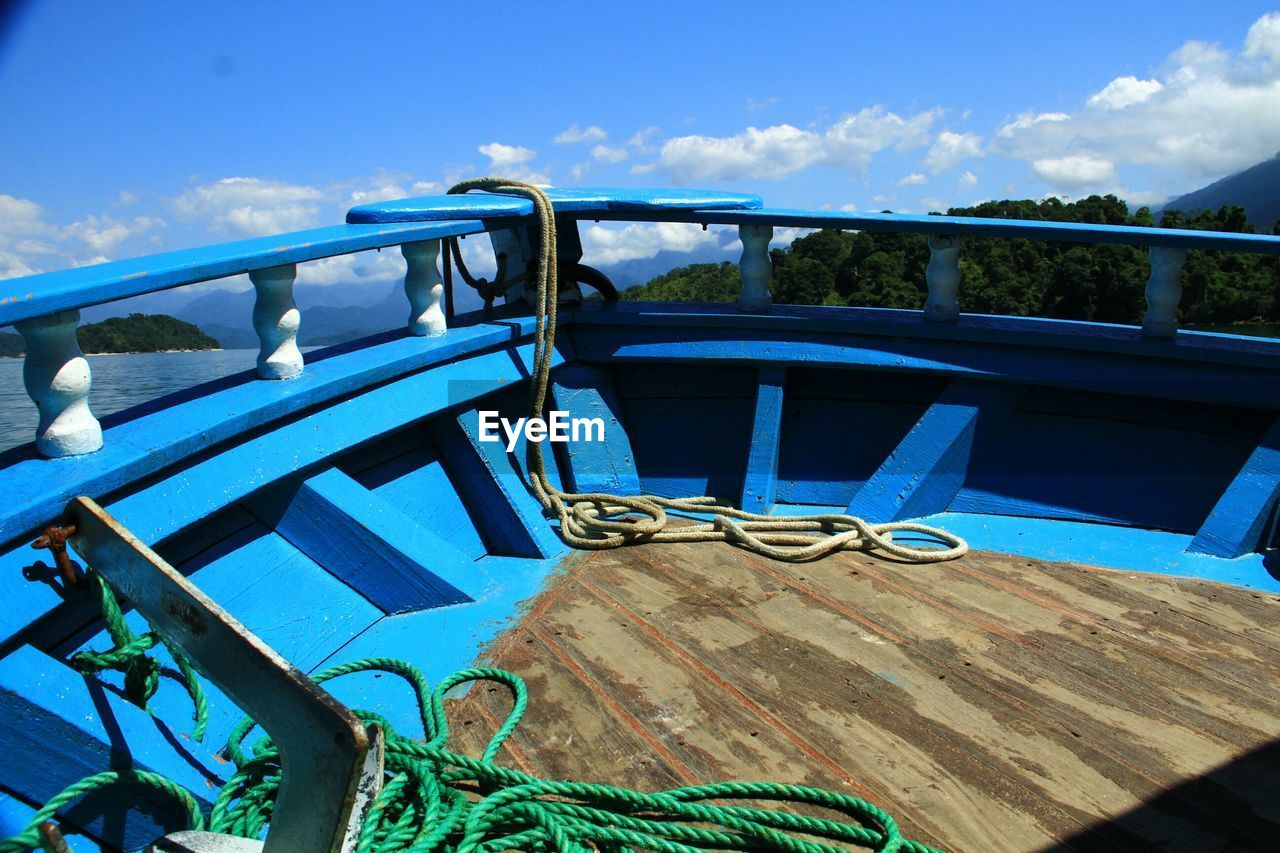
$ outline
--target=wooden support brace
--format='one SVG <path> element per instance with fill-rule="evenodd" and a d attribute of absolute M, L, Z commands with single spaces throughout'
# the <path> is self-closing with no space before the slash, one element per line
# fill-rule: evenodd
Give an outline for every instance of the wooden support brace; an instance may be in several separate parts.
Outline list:
<path fill-rule="evenodd" d="M 599 419 L 603 424 L 603 441 L 595 440 L 594 430 L 579 439 L 555 446 L 563 449 L 570 489 L 580 493 L 601 492 L 613 494 L 634 495 L 640 493 L 640 483 L 629 439 L 622 418 L 622 409 L 612 379 L 612 370 L 606 366 L 575 363 L 563 366 L 554 376 L 552 390 L 555 407 L 572 419 Z"/>
<path fill-rule="evenodd" d="M 1187 552 L 1227 558 L 1235 558 L 1259 550 L 1268 522 L 1275 511 L 1280 494 L 1280 418 L 1278 418 L 1263 437 L 1242 468 L 1219 498 L 1187 548 Z"/>
<path fill-rule="evenodd" d="M 758 383 L 751 442 L 740 507 L 748 512 L 769 513 L 772 509 L 776 499 L 778 461 L 783 410 L 783 400 L 786 369 L 778 366 L 762 366 L 758 372 Z"/>
<path fill-rule="evenodd" d="M 484 442 L 479 439 L 478 411 L 470 410 L 454 419 L 444 419 L 435 425 L 435 437 L 448 473 L 478 524 L 480 534 L 491 553 L 507 556 L 547 558 L 563 553 L 566 547 L 555 534 L 540 505 L 530 492 L 521 472 L 509 457 L 502 442 Z M 551 465 L 550 452 L 545 455 Z"/>
<path fill-rule="evenodd" d="M 957 379 L 948 386 L 865 484 L 860 487 L 849 504 L 848 512 L 874 522 L 884 522 L 925 516 L 944 511 L 963 486 L 971 464 L 977 460 L 991 443 L 1025 391 L 1025 386 L 989 381 Z"/>
<path fill-rule="evenodd" d="M 472 560 L 341 471 L 332 468 L 295 485 L 268 490 L 247 503 L 251 511 L 319 565 L 360 593 L 385 613 L 394 614 L 472 601 L 464 589 L 475 584 L 477 573 Z"/>

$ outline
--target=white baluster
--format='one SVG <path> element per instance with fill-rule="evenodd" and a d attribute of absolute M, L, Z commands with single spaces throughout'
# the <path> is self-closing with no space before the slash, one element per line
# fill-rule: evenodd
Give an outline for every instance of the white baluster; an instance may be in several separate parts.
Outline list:
<path fill-rule="evenodd" d="M 407 269 L 404 287 L 410 306 L 408 327 L 411 334 L 421 336 L 437 336 L 446 333 L 446 319 L 442 309 L 443 283 L 437 264 L 441 245 L 439 239 L 402 244 L 401 249 L 407 263 Z"/>
<path fill-rule="evenodd" d="M 1182 292 L 1180 272 L 1186 258 L 1186 249 L 1162 247 L 1150 247 L 1149 252 L 1151 270 L 1145 291 L 1147 311 L 1142 324 L 1142 332 L 1144 336 L 1172 338 L 1177 333 L 1177 312 Z"/>
<path fill-rule="evenodd" d="M 959 320 L 958 292 L 961 278 L 959 263 L 960 237 L 951 235 L 929 235 L 928 240 L 930 258 L 926 270 L 926 280 L 928 294 L 924 309 L 925 320 L 952 322 Z"/>
<path fill-rule="evenodd" d="M 757 310 L 768 309 L 772 303 L 770 288 L 772 265 L 769 253 L 769 244 L 773 235 L 773 227 L 769 225 L 739 225 L 739 235 L 744 248 L 740 262 L 742 286 L 738 302 L 739 308 L 743 310 Z"/>
<path fill-rule="evenodd" d="M 75 331 L 81 314 L 77 309 L 15 323 L 25 342 L 26 354 L 23 373 L 26 390 L 38 408 L 39 420 L 36 436 L 37 450 L 46 457 L 59 457 L 86 454 L 100 449 L 103 443 L 101 426 L 91 412 L 88 403 L 91 381 L 90 367 L 78 344 Z"/>
<path fill-rule="evenodd" d="M 296 265 L 290 264 L 252 271 L 249 275 L 257 293 L 253 314 L 253 325 L 260 341 L 260 350 L 257 362 L 259 378 L 277 380 L 295 378 L 303 372 L 303 358 L 297 346 L 296 338 L 300 323 L 300 314 L 293 298 L 293 285 L 296 275 Z"/>

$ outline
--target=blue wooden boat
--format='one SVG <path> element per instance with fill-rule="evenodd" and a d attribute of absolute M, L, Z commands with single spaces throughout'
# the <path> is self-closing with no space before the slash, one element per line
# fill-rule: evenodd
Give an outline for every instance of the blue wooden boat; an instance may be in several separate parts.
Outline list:
<path fill-rule="evenodd" d="M 26 339 L 25 385 L 41 416 L 35 441 L 0 458 L 0 839 L 0 849 L 60 848 L 73 831 L 79 848 L 220 850 L 398 850 L 386 790 L 428 767 L 446 723 L 452 751 L 473 756 L 468 834 L 483 796 L 528 778 L 598 782 L 652 793 L 732 779 L 829 790 L 828 800 L 790 788 L 709 789 L 645 800 L 554 786 L 534 792 L 539 807 L 493 805 L 516 829 L 432 840 L 448 847 L 832 849 L 785 846 L 783 829 L 833 845 L 916 850 L 862 800 L 884 807 L 915 842 L 958 850 L 1274 849 L 1280 822 L 1280 577 L 1275 556 L 1280 469 L 1280 341 L 1178 330 L 1179 272 L 1188 251 L 1280 253 L 1280 237 L 1113 226 L 767 208 L 757 196 L 685 190 L 546 190 L 550 219 L 526 190 L 411 198 L 353 208 L 343 225 L 8 280 L 0 297 L 0 325 L 14 324 Z M 89 369 L 74 336 L 81 308 L 246 272 L 257 290 L 258 368 L 96 420 Z M 959 313 L 961 243 L 969 238 L 1134 245 L 1150 250 L 1147 315 L 1141 327 Z M 771 302 L 769 240 L 779 227 L 928 234 L 927 300 L 920 311 L 788 306 Z M 577 225 L 596 220 L 736 225 L 743 246 L 737 304 L 620 303 L 584 260 Z M 292 290 L 297 264 L 368 249 L 399 249 L 406 259 L 406 327 L 301 356 Z M 543 480 L 525 434 L 490 442 L 484 417 L 525 418 L 538 380 L 548 380 L 546 407 L 585 427 L 582 436 L 545 444 Z M 483 663 L 523 677 L 530 690 L 528 718 L 484 748 L 509 712 L 514 681 L 487 669 L 424 720 L 411 672 L 385 660 L 407 661 L 431 684 Z M 500 260 L 500 282 L 479 282 L 490 309 L 454 315 L 450 241 L 487 236 Z M 220 834 L 191 832 L 250 757 L 225 746 L 246 711 L 271 735 Z M 733 796 L 839 806 L 863 834 L 723 804 Z M 781 553 L 835 537 L 844 547 L 798 563 Z M 607 524 L 609 498 L 550 500 L 560 492 L 620 498 L 633 519 Z M 417 827 L 444 820 L 449 792 L 417 812 Z M 701 495 L 775 521 L 766 523 L 686 499 Z M 608 298 L 582 299 L 582 283 Z"/>

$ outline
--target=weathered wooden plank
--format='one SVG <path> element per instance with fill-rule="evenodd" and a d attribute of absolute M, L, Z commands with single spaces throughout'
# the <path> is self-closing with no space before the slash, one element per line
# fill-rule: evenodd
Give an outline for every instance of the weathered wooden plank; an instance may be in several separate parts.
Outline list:
<path fill-rule="evenodd" d="M 952 382 L 888 456 L 868 481 L 857 490 L 847 510 L 850 514 L 878 522 L 920 517 L 944 511 L 960 490 L 973 466 L 993 441 L 1024 391 L 1025 386 L 957 379 Z"/>
<path fill-rule="evenodd" d="M 645 730 L 666 739 L 662 742 L 696 773 L 754 778 L 803 776 L 829 786 L 839 777 L 791 741 L 768 742 L 764 756 L 739 741 L 740 710 L 752 706 L 772 722 L 769 738 L 788 730 L 854 778 L 914 835 L 954 849 L 1025 850 L 1067 841 L 1094 849 L 1127 850 L 1184 843 L 1213 850 L 1227 841 L 1248 848 L 1269 843 L 1278 829 L 1266 780 L 1275 777 L 1275 756 L 1266 747 L 1280 732 L 1280 714 L 1267 681 L 1280 662 L 1280 651 L 1238 635 L 1236 598 L 1254 602 L 1250 617 L 1274 615 L 1247 591 L 1200 583 L 1039 563 L 975 553 L 958 563 L 903 569 L 860 555 L 844 555 L 800 567 L 776 563 L 716 545 L 654 545 L 592 555 L 567 572 L 493 651 L 493 662 L 537 675 L 531 707 L 550 694 L 547 726 L 560 726 L 559 717 L 608 712 L 610 701 L 622 702 Z M 574 777 L 587 772 L 559 742 L 540 744 L 532 737 L 520 745 L 541 772 Z M 1211 595 L 1222 598 L 1170 621 L 1160 603 Z M 1238 647 L 1259 667 L 1252 680 L 1239 668 L 1225 667 Z M 578 709 L 554 698 L 581 695 L 583 684 L 595 699 Z M 467 697 L 455 713 L 471 715 L 484 698 Z M 1087 592 L 1073 587 L 1087 574 Z"/>
<path fill-rule="evenodd" d="M 1204 520 L 1188 548 L 1189 552 L 1219 557 L 1234 558 L 1260 549 L 1266 545 L 1262 539 L 1280 496 L 1280 419 L 1276 419 Z"/>
<path fill-rule="evenodd" d="M 139 768 L 161 773 L 190 790 L 206 809 L 211 805 L 214 786 L 220 785 L 229 765 L 215 758 L 211 749 L 181 737 L 166 724 L 60 662 L 30 647 L 22 647 L 0 660 L 0 739 L 6 746 L 0 753 L 0 775 L 7 788 L 28 801 L 43 803 L 75 781 L 107 769 Z M 87 799 L 67 811 L 72 823 L 85 826 L 92 834 L 124 849 L 138 849 L 165 832 L 187 828 L 182 812 L 164 798 L 127 788 L 116 788 Z M 149 808 L 123 810 L 141 800 Z M 106 806 L 111 817 L 100 815 Z"/>
<path fill-rule="evenodd" d="M 329 469 L 304 481 L 257 495 L 247 505 L 256 515 L 323 568 L 356 590 L 385 613 L 397 613 L 472 601 L 465 589 L 477 585 L 474 562 L 338 469 Z"/>
<path fill-rule="evenodd" d="M 567 462 L 566 473 L 571 490 L 582 493 L 598 492 L 629 495 L 640 494 L 640 484 L 630 443 L 622 416 L 622 407 L 612 380 L 612 372 L 604 367 L 576 363 L 564 366 L 554 374 L 552 390 L 555 408 L 567 413 L 569 418 L 598 419 L 604 424 L 604 441 L 597 440 L 593 432 L 583 439 L 563 444 L 563 456 Z"/>
<path fill-rule="evenodd" d="M 783 421 L 783 400 L 786 372 L 784 368 L 767 366 L 760 368 L 750 448 L 740 505 L 742 509 L 752 512 L 767 513 L 771 511 L 776 499 L 778 480 L 778 463 Z"/>

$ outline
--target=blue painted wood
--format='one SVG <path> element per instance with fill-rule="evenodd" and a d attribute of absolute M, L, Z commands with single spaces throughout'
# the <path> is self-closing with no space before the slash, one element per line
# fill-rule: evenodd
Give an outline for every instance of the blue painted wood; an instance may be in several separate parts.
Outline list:
<path fill-rule="evenodd" d="M 331 574 L 346 583 L 386 613 L 398 613 L 471 601 L 464 589 L 475 584 L 473 561 L 338 469 L 329 469 L 304 481 L 262 493 L 247 503 L 253 512 L 278 533 Z"/>
<path fill-rule="evenodd" d="M 37 810 L 35 806 L 0 786 L 0 837 L 8 838 L 24 830 Z M 102 839 L 95 839 L 100 843 Z"/>
<path fill-rule="evenodd" d="M 875 522 L 893 521 L 944 512 L 962 487 L 972 467 L 994 440 L 1025 390 L 1025 386 L 957 379 L 949 385 L 869 479 L 857 491 L 847 509 L 848 513 Z M 1045 446 L 1045 452 L 1054 453 L 1053 447 Z"/>
<path fill-rule="evenodd" d="M 838 506 L 842 512 L 857 488 L 866 481 L 942 390 L 946 381 L 934 376 L 915 374 L 888 374 L 795 367 L 789 369 L 778 468 L 777 500 L 781 502 Z"/>
<path fill-rule="evenodd" d="M 824 332 L 1022 345 L 1050 348 L 1104 352 L 1172 360 L 1205 361 L 1245 365 L 1280 367 L 1280 339 L 1181 330 L 1175 341 L 1146 339 L 1135 326 L 1037 318 L 988 315 L 962 315 L 958 322 L 942 324 L 927 321 L 921 311 L 872 308 L 774 305 L 768 314 L 739 312 L 731 305 L 719 304 L 623 302 L 613 303 L 587 303 L 573 310 L 574 327 L 611 326 L 661 326 L 702 330 L 711 328 L 764 329 L 810 334 Z"/>
<path fill-rule="evenodd" d="M 596 365 L 567 364 L 554 374 L 552 391 L 555 408 L 567 413 L 569 418 L 598 418 L 604 423 L 604 441 L 586 440 L 572 441 L 556 447 L 562 448 L 570 490 L 582 493 L 601 492 L 612 494 L 639 494 L 640 484 L 630 443 L 622 417 L 622 411 L 610 370 Z"/>
<path fill-rule="evenodd" d="M 54 520 L 73 496 L 84 494 L 100 497 L 252 429 L 257 429 L 302 410 L 392 379 L 399 375 L 515 340 L 527 325 L 506 320 L 502 323 L 454 329 L 442 337 L 422 338 L 398 331 L 374 345 L 352 350 L 349 345 L 309 354 L 307 372 L 288 382 L 259 382 L 251 371 L 168 396 L 109 420 L 104 449 L 91 455 L 53 460 L 21 458 L 0 470 L 0 487 L 9 498 L 0 509 L 0 543 L 9 544 Z"/>
<path fill-rule="evenodd" d="M 156 544 L 259 490 L 353 448 L 439 412 L 520 382 L 529 373 L 533 347 L 525 345 L 486 353 L 431 368 L 351 398 L 262 434 L 149 484 L 145 490 L 108 503 L 107 509 L 145 543 Z M 0 637 L 8 638 L 62 601 L 56 591 L 42 582 L 15 584 L 0 610 Z M 11 568 L 17 578 L 36 555 L 21 541 L 0 558 L 0 570 Z M 557 351 L 555 364 L 564 362 Z"/>
<path fill-rule="evenodd" d="M 189 284 L 245 273 L 249 271 L 441 237 L 484 232 L 485 224 L 474 219 L 440 223 L 388 225 L 340 225 L 153 255 L 6 280 L 0 286 L 0 326 L 60 311 L 94 305 Z"/>
<path fill-rule="evenodd" d="M 455 671 L 475 664 L 499 633 L 516 622 L 521 604 L 542 591 L 545 580 L 560 564 L 560 560 L 489 556 L 478 562 L 487 583 L 473 604 L 458 608 L 444 608 L 386 617 L 320 665 L 325 667 L 373 656 L 389 656 L 407 660 L 418 666 L 433 684 Z M 372 710 L 388 718 L 399 732 L 418 737 L 423 736 L 414 700 L 405 683 L 396 678 L 363 673 L 327 682 L 324 688 L 347 706 Z"/>
<path fill-rule="evenodd" d="M 779 451 L 783 421 L 783 403 L 786 372 L 784 368 L 766 366 L 759 369 L 758 384 L 753 421 L 751 442 L 740 505 L 742 509 L 752 512 L 767 513 L 771 511 L 776 499 Z"/>
<path fill-rule="evenodd" d="M 1103 399 L 1095 411 L 1072 416 L 1038 413 L 1021 408 L 1009 417 L 998 441 L 978 461 L 950 507 L 952 511 L 1086 520 L 1190 533 L 1195 531 L 1253 450 L 1254 442 L 1164 427 L 1107 420 Z"/>
<path fill-rule="evenodd" d="M 1214 506 L 1187 548 L 1188 552 L 1218 557 L 1235 558 L 1259 550 L 1268 523 L 1275 511 L 1280 492 L 1280 418 L 1268 430 Z"/>
<path fill-rule="evenodd" d="M 572 334 L 580 360 L 645 363 L 696 362 L 838 367 L 909 373 L 914 371 L 951 377 L 994 378 L 1026 384 L 1040 384 L 1118 394 L 1280 410 L 1280 373 L 1273 369 L 1113 355 L 1109 353 L 1062 351 L 1041 346 L 1007 347 L 978 342 L 764 330 L 738 330 L 723 328 L 607 327 L 579 324 Z"/>
<path fill-rule="evenodd" d="M 527 480 L 516 458 L 523 457 L 523 444 L 508 454 L 503 441 L 491 442 L 480 440 L 478 411 L 472 410 L 463 413 L 440 433 L 449 471 L 460 475 L 455 481 L 474 503 L 481 507 L 480 514 L 487 519 L 481 534 L 500 548 L 493 552 L 512 556 L 535 557 L 551 557 L 565 552 L 567 548 L 553 530 L 540 505 L 530 492 Z M 554 467 L 554 458 L 549 446 L 544 446 L 548 469 Z"/>
<path fill-rule="evenodd" d="M 758 208 L 763 204 L 758 196 L 724 192 L 683 189 L 583 188 L 545 188 L 557 214 L 588 214 L 612 212 L 659 212 L 671 210 L 734 210 Z M 533 215 L 533 202 L 521 197 L 487 193 L 470 193 L 463 195 L 437 195 L 387 201 L 354 207 L 347 214 L 347 223 L 386 223 L 456 219 L 486 219 Z"/>
<path fill-rule="evenodd" d="M 1118 569 L 1149 572 L 1171 576 L 1196 578 L 1248 587 L 1274 594 L 1280 593 L 1280 568 L 1273 559 L 1254 553 L 1231 561 L 1187 552 L 1192 536 L 1185 534 L 1088 523 L 1077 521 L 948 512 L 920 519 L 925 523 L 940 526 L 987 550 L 1039 559 L 1071 562 Z"/>
<path fill-rule="evenodd" d="M 853 230 L 876 232 L 1011 238 L 1229 251 L 1253 253 L 1280 254 L 1280 236 L 1078 223 L 887 213 L 755 209 L 751 210 L 697 211 L 681 217 L 688 221 L 711 224 L 770 224 L 783 227 Z"/>
<path fill-rule="evenodd" d="M 483 556 L 486 550 L 475 523 L 468 513 L 463 501 L 444 468 L 438 448 L 432 444 L 414 449 L 386 462 L 353 474 L 354 478 L 384 500 L 397 507 L 418 525 L 434 532 L 451 546 L 473 561 Z"/>
<path fill-rule="evenodd" d="M 6 788 L 30 802 L 43 803 L 74 781 L 105 769 L 135 767 L 160 773 L 188 788 L 207 810 L 216 786 L 222 782 L 231 766 L 215 758 L 211 749 L 180 736 L 163 722 L 34 648 L 20 647 L 0 661 L 0 743 L 0 774 Z M 140 792 L 117 788 L 89 798 L 68 810 L 69 820 L 119 848 L 138 849 L 166 831 L 186 828 L 182 815 L 161 797 L 144 797 L 153 808 L 124 810 L 139 801 Z M 107 820 L 100 818 L 104 809 L 112 813 Z"/>

